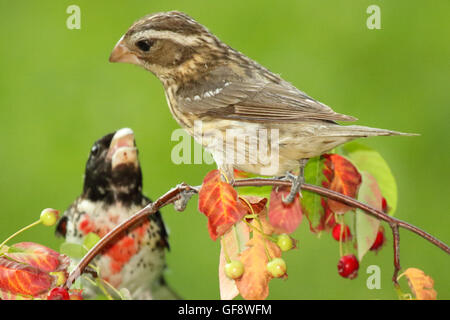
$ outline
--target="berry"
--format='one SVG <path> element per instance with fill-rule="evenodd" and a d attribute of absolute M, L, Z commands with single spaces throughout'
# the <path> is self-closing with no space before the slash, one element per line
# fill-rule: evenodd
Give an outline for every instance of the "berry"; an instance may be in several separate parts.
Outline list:
<path fill-rule="evenodd" d="M 357 259 L 353 254 L 342 256 L 338 263 L 337 268 L 338 266 L 338 272 L 342 277 L 352 279 L 356 278 L 357 276 L 358 271 L 359 267 L 359 263 Z"/>
<path fill-rule="evenodd" d="M 56 287 L 51 290 L 48 295 L 47 300 L 70 300 L 70 296 L 67 290 L 61 287 Z"/>
<path fill-rule="evenodd" d="M 292 238 L 286 234 L 282 234 L 280 235 L 279 235 L 277 240 L 277 244 L 283 252 L 284 251 L 288 251 L 294 247 L 294 244 Z"/>
<path fill-rule="evenodd" d="M 54 226 L 58 219 L 59 211 L 54 209 L 48 208 L 42 211 L 40 215 L 40 222 L 46 226 Z"/>
<path fill-rule="evenodd" d="M 272 276 L 278 278 L 278 277 L 282 277 L 286 272 L 287 266 L 286 268 L 286 264 L 284 260 L 280 258 L 275 258 L 267 263 L 267 269 Z"/>
<path fill-rule="evenodd" d="M 338 241 L 341 239 L 344 242 L 350 239 L 351 239 L 352 236 L 349 227 L 346 225 L 344 225 L 344 230 L 341 229 L 342 224 L 336 224 L 333 229 L 332 231 L 332 235 L 335 240 Z"/>
<path fill-rule="evenodd" d="M 375 240 L 370 249 L 372 251 L 376 251 L 380 249 L 383 245 L 385 241 L 384 230 L 385 229 L 380 228 L 378 232 Z"/>
<path fill-rule="evenodd" d="M 388 211 L 388 207 L 386 199 L 383 197 L 382 200 L 382 211 L 385 213 L 389 212 Z"/>
<path fill-rule="evenodd" d="M 244 271 L 244 266 L 241 261 L 237 260 L 233 260 L 225 265 L 225 273 L 229 279 L 237 279 L 242 276 L 242 275 Z"/>

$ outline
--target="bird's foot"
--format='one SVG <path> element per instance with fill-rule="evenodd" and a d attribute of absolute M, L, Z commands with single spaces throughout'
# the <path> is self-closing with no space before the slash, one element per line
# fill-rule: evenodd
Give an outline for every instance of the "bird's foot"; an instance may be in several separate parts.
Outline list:
<path fill-rule="evenodd" d="M 292 185 L 291 184 L 291 189 L 289 195 L 285 198 L 282 199 L 283 203 L 288 204 L 292 203 L 296 196 L 298 192 L 301 199 L 302 195 L 300 189 L 301 189 L 301 185 L 304 183 L 304 179 L 303 175 L 300 175 L 296 176 L 292 173 L 288 172 L 285 176 L 280 178 L 280 180 L 290 181 Z"/>

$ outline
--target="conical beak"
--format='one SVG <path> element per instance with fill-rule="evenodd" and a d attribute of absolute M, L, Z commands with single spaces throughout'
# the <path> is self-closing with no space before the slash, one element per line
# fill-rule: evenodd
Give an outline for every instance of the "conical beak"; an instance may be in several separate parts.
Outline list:
<path fill-rule="evenodd" d="M 141 63 L 140 62 L 137 56 L 127 48 L 124 42 L 122 37 L 118 42 L 114 48 L 109 58 L 110 63 L 111 62 L 118 62 L 135 64 L 139 65 Z"/>
<path fill-rule="evenodd" d="M 132 130 L 128 128 L 124 128 L 117 131 L 114 136 L 111 142 L 107 155 L 107 159 L 111 159 L 112 167 L 113 170 L 120 165 L 132 164 L 136 167 L 138 167 L 137 149 L 135 146 L 134 138 L 134 134 Z"/>

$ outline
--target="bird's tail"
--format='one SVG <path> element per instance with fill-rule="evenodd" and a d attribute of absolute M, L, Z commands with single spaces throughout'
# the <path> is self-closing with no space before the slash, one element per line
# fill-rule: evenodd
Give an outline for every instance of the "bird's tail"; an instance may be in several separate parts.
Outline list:
<path fill-rule="evenodd" d="M 383 136 L 392 136 L 396 135 L 405 136 L 417 136 L 420 134 L 410 133 L 406 133 L 383 129 L 369 127 L 363 126 L 351 125 L 349 126 L 337 126 L 333 128 L 333 136 L 339 136 L 356 137 L 354 138 L 360 137 Z"/>

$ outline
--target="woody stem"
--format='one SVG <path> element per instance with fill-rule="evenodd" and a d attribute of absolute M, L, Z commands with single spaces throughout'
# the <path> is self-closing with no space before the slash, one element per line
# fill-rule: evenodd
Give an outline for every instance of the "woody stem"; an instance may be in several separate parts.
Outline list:
<path fill-rule="evenodd" d="M 202 186 L 191 186 L 183 183 L 170 190 L 159 198 L 154 202 L 149 204 L 145 207 L 117 226 L 107 234 L 92 248 L 88 252 L 70 274 L 65 284 L 65 288 L 69 288 L 76 279 L 83 273 L 90 262 L 112 241 L 118 236 L 131 227 L 148 219 L 148 216 L 155 213 L 160 209 L 180 199 L 183 193 L 189 192 L 197 194 Z M 441 241 L 421 229 L 401 220 L 397 219 L 352 198 L 325 188 L 308 184 L 302 184 L 301 188 L 303 189 L 342 203 L 352 207 L 361 209 L 368 214 L 388 223 L 391 227 L 394 237 L 394 265 L 395 269 L 393 278 L 394 284 L 397 284 L 397 276 L 400 269 L 399 250 L 399 227 L 404 228 L 418 235 L 450 254 L 450 247 Z M 291 182 L 275 179 L 254 178 L 250 179 L 234 180 L 233 187 L 256 186 L 291 186 Z"/>

